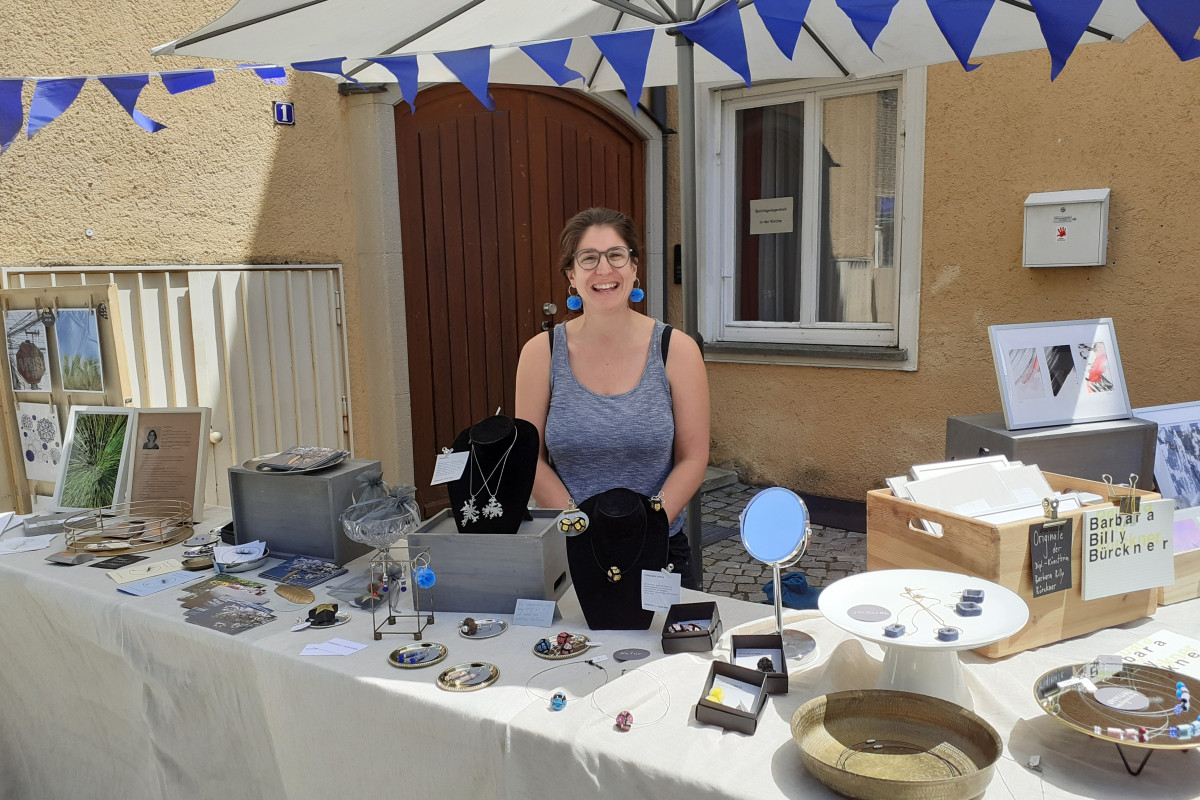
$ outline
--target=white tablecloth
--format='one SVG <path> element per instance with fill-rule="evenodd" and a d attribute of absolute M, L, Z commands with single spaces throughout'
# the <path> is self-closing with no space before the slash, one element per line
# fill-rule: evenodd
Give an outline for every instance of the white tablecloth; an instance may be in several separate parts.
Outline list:
<path fill-rule="evenodd" d="M 755 736 L 748 736 L 697 723 L 692 712 L 716 653 L 661 655 L 659 614 L 651 631 L 592 633 L 608 655 L 620 647 L 645 647 L 653 657 L 623 665 L 605 661 L 611 679 L 598 696 L 609 714 L 618 706 L 632 708 L 638 724 L 662 717 L 661 692 L 644 674 L 621 675 L 621 668 L 639 667 L 660 677 L 670 690 L 670 705 L 661 721 L 622 734 L 586 699 L 575 699 L 560 713 L 527 692 L 526 681 L 551 665 L 530 651 L 545 629 L 515 627 L 497 638 L 470 642 L 456 633 L 460 614 L 438 614 L 424 640 L 445 643 L 451 652 L 441 667 L 402 671 L 386 664 L 387 653 L 411 639 L 410 635 L 372 641 L 370 613 L 355 611 L 351 623 L 329 630 L 289 632 L 294 614 L 233 637 L 183 622 L 179 588 L 143 598 L 121 595 L 102 569 L 48 565 L 48 550 L 0 557 L 0 797 L 11 800 L 70 798 L 225 798 L 431 797 L 450 798 L 784 798 L 832 796 L 803 769 L 789 731 L 790 717 L 803 702 L 826 692 L 875 686 L 881 651 L 844 634 L 813 612 L 793 613 L 790 626 L 812 633 L 820 647 L 816 666 L 792 674 L 790 694 L 770 698 Z M 1033 699 L 1032 682 L 1046 670 L 1110 653 L 1164 627 L 1200 639 L 1200 602 L 1162 608 L 1155 617 L 1001 660 L 962 656 L 977 712 L 998 729 L 1007 749 L 987 798 L 1129 797 L 1192 798 L 1200 793 L 1200 754 L 1156 753 L 1139 779 L 1127 775 L 1113 746 L 1067 729 L 1044 715 Z M 457 695 L 439 690 L 433 680 L 444 665 L 477 660 L 493 662 L 502 670 L 498 684 L 482 691 Z M 770 608 L 722 598 L 716 598 L 726 627 L 771 628 Z M 539 676 L 532 686 L 542 696 L 560 685 L 573 695 L 598 683 L 579 665 Z M 348 657 L 299 657 L 303 646 L 337 636 L 369 645 Z M 552 629 L 587 630 L 572 594 L 559 603 L 565 618 Z M 1023 767 L 1030 754 L 1042 755 L 1041 775 Z M 178 556 L 178 546 L 149 554 L 152 560 Z M 685 590 L 684 601 L 706 598 Z"/>

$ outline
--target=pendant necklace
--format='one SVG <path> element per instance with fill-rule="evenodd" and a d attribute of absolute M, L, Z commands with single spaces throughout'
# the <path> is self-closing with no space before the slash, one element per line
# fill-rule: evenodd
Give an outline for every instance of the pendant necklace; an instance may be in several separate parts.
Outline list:
<path fill-rule="evenodd" d="M 599 568 L 604 571 L 608 582 L 615 584 L 622 580 L 623 572 L 621 568 L 615 564 L 605 567 L 597 554 L 595 545 L 597 536 L 593 533 L 591 537 L 591 548 L 594 560 Z M 629 563 L 626 569 L 632 569 L 637 563 L 644 549 L 647 537 L 648 525 L 648 519 L 644 519 L 641 543 L 636 555 Z"/>
<path fill-rule="evenodd" d="M 480 512 L 485 518 L 492 519 L 502 516 L 505 511 L 495 496 L 501 486 L 506 462 L 517 440 L 518 430 L 514 425 L 513 438 L 503 455 L 494 465 L 490 474 L 485 477 L 479 464 L 474 442 L 471 443 L 471 456 L 472 470 L 469 475 L 468 498 L 461 508 L 460 513 L 463 524 L 473 523 L 480 519 Z M 475 507 L 475 500 L 479 491 L 487 491 L 489 497 L 481 512 Z M 475 490 L 473 484 L 474 473 L 477 469 L 484 482 L 480 490 Z M 491 487 L 491 479 L 497 477 L 494 491 Z"/>

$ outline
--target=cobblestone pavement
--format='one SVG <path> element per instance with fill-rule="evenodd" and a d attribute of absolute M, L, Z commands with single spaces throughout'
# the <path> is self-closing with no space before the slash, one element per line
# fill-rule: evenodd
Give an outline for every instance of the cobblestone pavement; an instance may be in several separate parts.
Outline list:
<path fill-rule="evenodd" d="M 771 568 L 752 559 L 746 552 L 738 534 L 738 517 L 748 501 L 762 488 L 739 482 L 704 494 L 702 498 L 702 524 L 707 532 L 715 527 L 729 529 L 734 535 L 708 545 L 703 550 L 704 572 L 704 589 L 710 593 L 755 602 L 765 602 L 766 598 L 761 587 L 771 579 Z M 810 546 L 800 562 L 784 571 L 801 571 L 813 587 L 822 587 L 842 577 L 864 571 L 866 567 L 866 535 L 861 533 L 813 525 Z"/>

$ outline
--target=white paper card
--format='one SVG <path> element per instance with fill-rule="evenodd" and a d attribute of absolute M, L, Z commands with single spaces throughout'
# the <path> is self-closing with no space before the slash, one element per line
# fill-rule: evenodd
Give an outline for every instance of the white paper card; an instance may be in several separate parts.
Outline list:
<path fill-rule="evenodd" d="M 1161 630 L 1153 634 L 1137 641 L 1117 653 L 1125 663 L 1143 663 L 1178 672 L 1200 680 L 1200 641 L 1166 630 Z"/>
<path fill-rule="evenodd" d="M 787 197 L 758 199 L 749 201 L 750 210 L 749 233 L 755 235 L 778 233 L 792 233 L 794 229 L 794 197 Z"/>
<path fill-rule="evenodd" d="M 34 551 L 48 548 L 57 534 L 45 534 L 37 536 L 11 538 L 0 543 L 0 555 Z"/>
<path fill-rule="evenodd" d="M 191 572 L 180 570 L 180 571 L 163 574 L 151 578 L 138 580 L 118 587 L 119 592 L 137 596 L 145 596 L 195 580 L 196 575 Z"/>
<path fill-rule="evenodd" d="M 758 671 L 758 663 L 761 658 L 766 657 L 770 658 L 773 668 L 772 672 L 781 672 L 781 654 L 779 650 L 760 648 L 744 648 L 738 650 L 734 656 L 734 665 Z"/>
<path fill-rule="evenodd" d="M 10 525 L 13 525 L 16 518 L 15 512 L 2 512 L 0 515 L 0 533 L 2 533 L 8 529 Z"/>
<path fill-rule="evenodd" d="M 430 485 L 437 485 L 459 479 L 463 473 L 470 455 L 469 451 L 437 454 L 435 468 Z"/>
<path fill-rule="evenodd" d="M 1175 580 L 1174 565 L 1174 500 L 1142 501 L 1138 514 L 1121 514 L 1116 506 L 1083 511 L 1080 519 L 1080 530 L 1076 535 L 1082 538 L 1082 597 L 1084 601 L 1173 584 Z"/>
<path fill-rule="evenodd" d="M 182 563 L 176 559 L 169 559 L 149 564 L 137 564 L 110 571 L 106 574 L 114 581 L 119 584 L 124 584 L 136 581 L 144 581 L 145 579 L 177 571 L 182 570 Z"/>
<path fill-rule="evenodd" d="M 734 680 L 719 675 L 714 677 L 712 688 L 720 688 L 724 691 L 723 705 L 735 708 L 740 708 L 745 711 L 752 712 L 760 690 L 754 685 Z"/>
<path fill-rule="evenodd" d="M 366 645 L 339 638 L 335 638 L 319 644 L 308 644 L 299 655 L 328 656 L 343 656 L 350 655 L 366 647 Z"/>
<path fill-rule="evenodd" d="M 553 623 L 556 604 L 554 601 L 525 599 L 517 599 L 512 621 L 513 626 L 550 627 Z"/>
<path fill-rule="evenodd" d="M 657 612 L 668 612 L 671 606 L 680 602 L 681 580 L 681 575 L 673 572 L 642 570 L 642 609 Z"/>

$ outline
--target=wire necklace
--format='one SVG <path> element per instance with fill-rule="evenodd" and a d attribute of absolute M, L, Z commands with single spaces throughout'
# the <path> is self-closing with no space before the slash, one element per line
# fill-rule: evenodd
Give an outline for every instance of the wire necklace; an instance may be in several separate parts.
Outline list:
<path fill-rule="evenodd" d="M 605 567 L 596 551 L 596 542 L 597 536 L 594 531 L 590 537 L 591 550 L 597 566 L 604 572 L 609 583 L 615 584 L 620 582 L 623 577 L 623 570 L 615 564 Z M 646 543 L 649 522 L 647 517 L 643 517 L 643 523 L 641 535 L 641 541 L 638 551 L 625 569 L 630 570 L 638 563 Z"/>
<path fill-rule="evenodd" d="M 550 698 L 535 692 L 531 684 L 540 676 L 557 669 L 577 666 L 583 664 L 593 667 L 601 672 L 603 676 L 602 682 L 589 692 L 580 695 L 580 697 L 591 694 L 609 682 L 609 674 L 605 668 L 596 662 L 595 658 L 583 661 L 570 662 L 556 665 L 540 671 L 529 678 L 525 685 L 526 694 L 532 699 L 541 700 L 547 702 L 552 710 L 562 710 L 570 698 L 566 693 L 565 687 L 559 687 Z"/>
<path fill-rule="evenodd" d="M 599 687 L 591 693 L 590 701 L 593 708 L 606 718 L 615 720 L 617 730 L 626 731 L 632 728 L 639 728 L 651 726 L 665 719 L 671 708 L 671 698 L 668 686 L 659 676 L 640 667 L 622 671 L 622 677 L 627 674 L 638 674 L 648 676 L 657 684 L 657 691 L 654 697 L 664 705 L 662 713 L 651 721 L 634 723 L 631 711 L 623 710 L 615 715 L 603 708 L 596 698 L 603 686 Z M 637 708 L 634 704 L 631 708 Z"/>
<path fill-rule="evenodd" d="M 495 496 L 502 484 L 506 463 L 518 437 L 519 430 L 514 426 L 513 437 L 502 457 L 497 461 L 488 475 L 484 476 L 478 461 L 475 442 L 471 442 L 470 448 L 472 468 L 469 474 L 468 498 L 461 508 L 460 513 L 463 524 L 473 523 L 480 519 L 480 513 L 475 504 L 476 496 L 482 491 L 486 491 L 490 497 L 482 510 L 482 515 L 490 520 L 502 516 L 505 511 Z M 476 491 L 473 484 L 474 475 L 477 470 L 483 481 L 482 487 Z M 495 476 L 499 470 L 494 491 L 491 487 L 491 478 Z"/>

